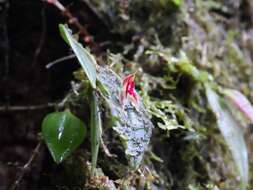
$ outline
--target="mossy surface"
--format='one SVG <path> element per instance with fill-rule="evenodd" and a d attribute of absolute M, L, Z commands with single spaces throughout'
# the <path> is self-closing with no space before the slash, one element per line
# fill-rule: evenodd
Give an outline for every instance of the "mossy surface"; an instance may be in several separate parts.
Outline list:
<path fill-rule="evenodd" d="M 171 0 L 147 1 L 143 0 L 129 1 L 105 1 L 91 0 L 90 3 L 95 10 L 101 14 L 102 19 L 110 28 L 110 35 L 117 36 L 117 40 L 112 40 L 105 59 L 99 57 L 97 62 L 101 65 L 107 65 L 121 77 L 137 71 L 135 84 L 143 102 L 146 110 L 154 126 L 152 137 L 139 169 L 134 171 L 130 169 L 119 138 L 112 129 L 113 118 L 110 117 L 108 105 L 103 102 L 103 137 L 105 145 L 115 157 L 110 157 L 101 149 L 99 155 L 97 176 L 90 180 L 87 174 L 83 179 L 83 187 L 98 189 L 114 188 L 125 189 L 143 189 L 200 190 L 204 189 L 213 190 L 236 190 L 240 188 L 240 183 L 236 169 L 229 150 L 222 137 L 217 127 L 215 117 L 209 108 L 205 93 L 204 82 L 211 82 L 215 84 L 215 88 L 233 88 L 240 91 L 253 101 L 253 75 L 252 48 L 252 40 L 247 40 L 251 34 L 248 32 L 249 21 L 241 15 L 246 10 L 244 1 L 228 1 L 224 3 L 212 0 L 203 1 L 199 0 L 185 1 L 177 3 Z M 84 85 L 79 94 L 85 94 L 85 77 L 81 71 L 76 71 L 75 76 Z M 74 101 L 73 108 L 79 110 L 83 100 L 81 98 Z M 245 136 L 247 142 L 252 144 L 252 132 Z M 90 156 L 89 148 L 85 147 L 83 151 Z M 88 172 L 89 164 L 88 159 L 84 163 Z M 249 155 L 253 153 L 253 148 L 249 146 Z M 248 189 L 253 188 L 252 177 Z M 248 163 L 252 165 L 252 157 Z"/>

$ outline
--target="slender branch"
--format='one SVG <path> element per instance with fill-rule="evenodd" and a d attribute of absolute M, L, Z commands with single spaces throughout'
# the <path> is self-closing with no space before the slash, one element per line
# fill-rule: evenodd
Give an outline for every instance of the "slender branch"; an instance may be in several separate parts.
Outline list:
<path fill-rule="evenodd" d="M 84 41 L 87 43 L 93 43 L 93 39 L 92 36 L 88 33 L 87 29 L 79 22 L 78 18 L 73 15 L 64 5 L 59 2 L 59 0 L 41 0 L 46 2 L 52 4 L 59 9 L 66 18 L 68 18 L 68 23 L 76 26 L 81 34 L 84 36 Z"/>
<path fill-rule="evenodd" d="M 48 69 L 55 65 L 55 64 L 68 60 L 76 57 L 75 54 L 70 54 L 72 55 L 65 56 L 55 60 L 47 64 L 46 67 Z"/>
<path fill-rule="evenodd" d="M 50 102 L 45 104 L 34 105 L 20 106 L 12 106 L 8 105 L 0 106 L 0 112 L 24 111 L 30 111 L 44 109 L 48 108 L 53 107 L 63 108 L 65 106 L 66 102 L 68 102 L 74 92 L 75 95 L 78 95 L 78 91 L 82 86 L 83 85 L 79 85 L 72 82 L 71 84 L 72 88 L 72 93 L 68 93 L 59 103 Z"/>
<path fill-rule="evenodd" d="M 43 109 L 51 107 L 53 107 L 57 104 L 55 103 L 49 103 L 45 104 L 37 105 L 19 106 L 10 106 L 8 105 L 4 106 L 0 106 L 0 111 L 6 112 L 19 111 L 35 110 Z"/>
<path fill-rule="evenodd" d="M 27 163 L 22 167 L 20 173 L 13 184 L 12 185 L 9 190 L 14 190 L 18 187 L 24 176 L 31 168 L 32 163 L 33 163 L 40 151 L 42 144 L 42 140 L 40 140 L 33 152 Z"/>
<path fill-rule="evenodd" d="M 116 159 L 117 155 L 115 154 L 111 154 L 108 148 L 104 142 L 102 138 L 101 139 L 101 145 L 102 149 L 107 156 L 110 157 L 115 157 Z"/>

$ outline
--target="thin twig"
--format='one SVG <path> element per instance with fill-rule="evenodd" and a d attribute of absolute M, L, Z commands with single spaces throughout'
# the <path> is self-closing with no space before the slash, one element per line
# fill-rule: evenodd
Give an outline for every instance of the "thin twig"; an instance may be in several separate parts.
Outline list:
<path fill-rule="evenodd" d="M 72 59 L 76 57 L 75 54 L 70 54 L 72 55 L 65 56 L 55 60 L 47 64 L 46 67 L 48 69 L 55 65 L 56 64 L 61 62 L 66 61 L 70 59 Z"/>
<path fill-rule="evenodd" d="M 32 111 L 37 110 L 44 109 L 48 108 L 53 107 L 63 108 L 65 106 L 66 102 L 68 102 L 71 97 L 71 95 L 73 94 L 69 93 L 63 98 L 63 100 L 58 103 L 50 102 L 45 104 L 33 105 L 18 106 L 14 106 L 6 105 L 0 106 L 0 112 L 4 112 L 27 111 Z M 72 83 L 72 90 L 75 95 L 78 95 L 78 90 L 83 86 L 81 85 L 80 85 Z"/>
<path fill-rule="evenodd" d="M 93 43 L 93 41 L 92 37 L 84 26 L 79 22 L 78 18 L 73 15 L 66 7 L 57 0 L 41 0 L 43 1 L 52 4 L 60 10 L 64 16 L 68 18 L 68 23 L 73 25 L 76 26 L 80 33 L 81 34 L 85 37 L 84 40 L 87 43 Z"/>
<path fill-rule="evenodd" d="M 101 139 L 101 145 L 102 149 L 104 152 L 108 157 L 112 157 L 116 158 L 118 156 L 115 154 L 111 154 L 108 148 L 104 142 L 102 138 Z"/>
<path fill-rule="evenodd" d="M 0 111 L 6 112 L 19 111 L 23 111 L 36 110 L 43 109 L 56 106 L 58 104 L 54 103 L 49 103 L 45 104 L 37 105 L 19 106 L 10 106 L 8 105 L 4 106 L 0 106 Z"/>
<path fill-rule="evenodd" d="M 34 161 L 39 153 L 40 149 L 42 145 L 42 140 L 40 140 L 33 152 L 27 163 L 23 166 L 21 170 L 19 175 L 18 176 L 15 181 L 10 188 L 10 190 L 14 190 L 18 187 L 24 176 L 31 168 L 31 166 Z"/>
<path fill-rule="evenodd" d="M 43 5 L 41 11 L 41 20 L 42 30 L 39 43 L 38 47 L 37 47 L 35 52 L 34 55 L 32 65 L 35 66 L 37 62 L 39 56 L 43 47 L 45 41 L 47 26 L 46 19 L 45 8 L 45 4 L 43 1 Z"/>

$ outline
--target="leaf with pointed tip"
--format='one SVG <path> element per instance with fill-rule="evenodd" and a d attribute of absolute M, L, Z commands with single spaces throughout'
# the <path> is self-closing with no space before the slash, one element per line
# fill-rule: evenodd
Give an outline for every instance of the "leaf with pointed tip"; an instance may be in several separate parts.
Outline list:
<path fill-rule="evenodd" d="M 60 23 L 59 27 L 60 33 L 62 37 L 70 46 L 74 52 L 78 60 L 85 72 L 93 88 L 96 88 L 96 61 L 94 57 L 74 38 L 71 33 L 71 30 L 64 25 Z"/>
<path fill-rule="evenodd" d="M 248 154 L 246 145 L 244 140 L 243 135 L 239 127 L 238 128 L 238 124 L 231 114 L 227 108 L 225 104 L 222 104 L 221 98 L 213 91 L 209 85 L 205 85 L 206 90 L 206 94 L 208 101 L 210 107 L 216 116 L 217 120 L 217 124 L 229 148 L 231 152 L 239 173 L 241 181 L 241 188 L 242 190 L 246 190 L 246 189 L 248 182 L 248 169 L 249 171 L 248 162 Z"/>
<path fill-rule="evenodd" d="M 47 115 L 44 119 L 42 123 L 42 134 L 45 141 L 55 162 L 58 163 L 62 162 L 65 158 L 71 154 L 83 141 L 85 137 L 86 133 L 86 128 L 83 122 L 69 111 L 67 110 L 68 111 L 58 112 L 54 112 Z"/>

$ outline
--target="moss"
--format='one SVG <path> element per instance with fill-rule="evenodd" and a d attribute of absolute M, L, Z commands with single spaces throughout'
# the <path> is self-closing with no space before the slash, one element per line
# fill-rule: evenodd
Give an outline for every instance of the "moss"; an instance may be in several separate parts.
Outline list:
<path fill-rule="evenodd" d="M 138 91 L 141 95 L 150 117 L 155 126 L 149 149 L 139 170 L 131 172 L 128 168 L 123 147 L 119 145 L 119 139 L 112 134 L 110 122 L 105 123 L 105 130 L 103 137 L 111 152 L 117 154 L 118 158 L 111 158 L 102 152 L 98 159 L 98 164 L 102 168 L 104 175 L 114 180 L 116 185 L 125 189 L 138 186 L 142 189 L 150 189 L 154 188 L 199 190 L 206 189 L 214 190 L 221 189 L 227 190 L 232 189 L 239 189 L 239 183 L 233 161 L 225 143 L 216 126 L 215 118 L 208 109 L 203 83 L 209 82 L 218 88 L 219 86 L 237 88 L 253 101 L 253 94 L 250 90 L 253 86 L 253 68 L 252 59 L 249 55 L 250 50 L 244 45 L 242 32 L 246 32 L 244 26 L 238 23 L 234 26 L 227 23 L 241 18 L 237 15 L 232 13 L 235 7 L 212 0 L 204 1 L 197 0 L 183 3 L 175 7 L 171 1 L 98 1 L 91 1 L 98 11 L 104 14 L 106 19 L 110 22 L 111 32 L 122 36 L 118 42 L 114 40 L 110 50 L 116 54 L 108 54 L 108 63 L 120 75 L 138 70 L 136 84 Z M 76 72 L 76 78 L 83 82 L 85 78 L 81 72 Z M 104 114 L 109 112 L 105 105 Z M 152 180 L 148 179 L 152 175 Z"/>

